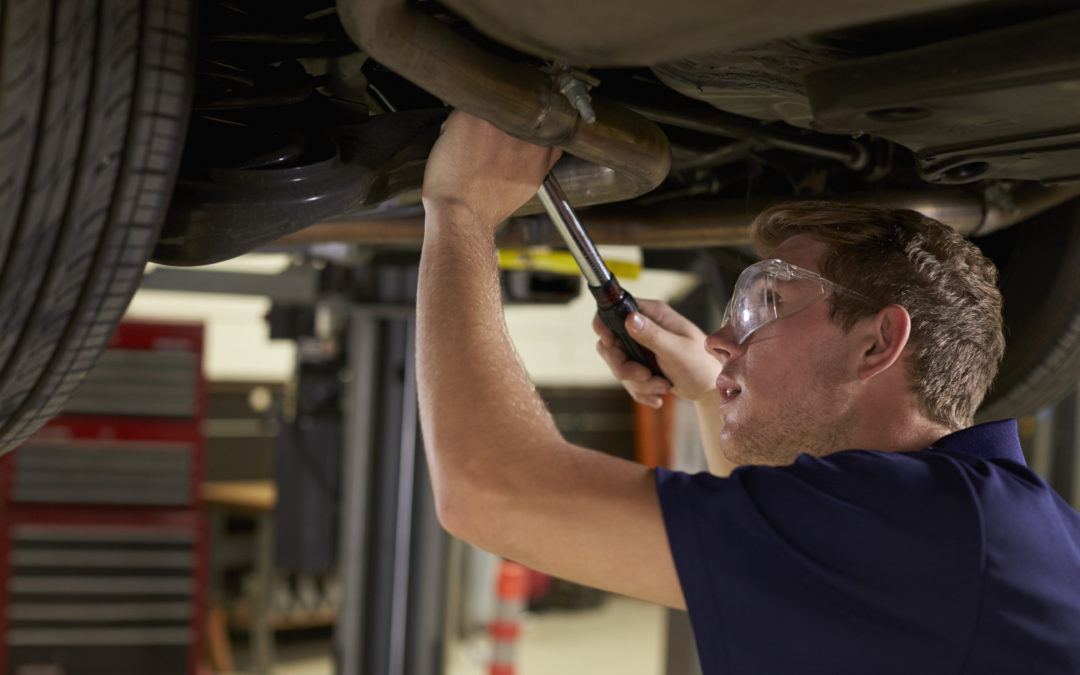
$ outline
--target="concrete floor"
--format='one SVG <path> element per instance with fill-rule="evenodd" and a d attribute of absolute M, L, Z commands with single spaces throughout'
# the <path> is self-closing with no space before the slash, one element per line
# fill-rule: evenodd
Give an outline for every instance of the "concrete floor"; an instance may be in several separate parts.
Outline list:
<path fill-rule="evenodd" d="M 576 611 L 551 611 L 525 615 L 522 623 L 523 633 L 518 645 L 517 675 L 662 675 L 666 644 L 664 634 L 666 612 L 662 607 L 612 595 L 599 608 Z M 282 644 L 277 651 L 279 664 L 274 670 L 274 675 L 334 675 L 329 642 Z M 483 635 L 469 641 L 451 645 L 446 675 L 486 675 L 491 642 Z"/>

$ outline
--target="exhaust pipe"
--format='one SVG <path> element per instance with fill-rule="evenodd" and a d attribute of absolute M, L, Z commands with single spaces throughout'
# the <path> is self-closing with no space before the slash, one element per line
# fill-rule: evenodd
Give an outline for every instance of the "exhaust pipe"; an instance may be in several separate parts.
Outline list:
<path fill-rule="evenodd" d="M 618 205 L 580 213 L 583 224 L 596 244 L 633 245 L 657 249 L 749 245 L 749 225 L 758 212 L 787 199 L 754 199 L 664 203 L 646 206 Z M 966 236 L 980 236 L 1021 222 L 1041 212 L 1080 196 L 1080 184 L 1046 187 L 1024 183 L 1008 195 L 995 194 L 983 195 L 961 188 L 883 192 L 854 193 L 836 196 L 834 200 L 915 210 L 950 226 Z M 333 242 L 419 246 L 423 238 L 423 214 L 401 217 L 364 217 L 321 223 L 278 240 L 274 245 L 283 246 Z M 563 242 L 545 216 L 512 218 L 496 237 L 499 246 L 562 246 Z"/>
<path fill-rule="evenodd" d="M 654 123 L 618 104 L 593 98 L 596 121 L 588 125 L 557 86 L 553 78 L 533 68 L 516 64 L 487 52 L 439 22 L 406 4 L 405 0 L 337 0 L 339 16 L 350 38 L 373 58 L 454 107 L 484 119 L 505 132 L 538 145 L 560 147 L 568 153 L 597 165 L 587 169 L 568 160 L 565 166 L 556 166 L 555 172 L 572 202 L 579 206 L 625 200 L 652 190 L 666 178 L 670 167 L 670 150 L 666 136 Z M 539 213 L 543 208 L 535 198 L 518 213 Z"/>

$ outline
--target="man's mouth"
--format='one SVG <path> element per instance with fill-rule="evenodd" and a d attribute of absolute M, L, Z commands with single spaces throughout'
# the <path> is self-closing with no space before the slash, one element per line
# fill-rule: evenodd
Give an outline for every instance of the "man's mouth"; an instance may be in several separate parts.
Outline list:
<path fill-rule="evenodd" d="M 716 386 L 721 398 L 721 404 L 726 404 L 730 402 L 741 393 L 741 388 L 734 382 L 722 376 L 717 378 Z"/>

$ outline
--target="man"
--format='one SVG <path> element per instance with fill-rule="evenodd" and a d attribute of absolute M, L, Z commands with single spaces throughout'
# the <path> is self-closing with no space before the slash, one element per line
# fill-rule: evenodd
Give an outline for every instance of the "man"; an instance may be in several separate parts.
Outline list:
<path fill-rule="evenodd" d="M 426 221 L 418 294 L 418 381 L 422 424 L 440 520 L 450 532 L 480 547 L 561 577 L 690 611 L 703 668 L 709 673 L 1080 673 L 1080 518 L 1023 465 L 1013 421 L 968 428 L 1001 354 L 1000 304 L 991 267 L 973 248 L 935 222 L 911 214 L 855 209 L 865 223 L 839 224 L 821 205 L 774 213 L 759 226 L 758 246 L 767 257 L 740 277 L 724 328 L 707 338 L 666 306 L 648 302 L 627 324 L 643 344 L 655 350 L 666 381 L 628 362 L 602 329 L 600 352 L 635 397 L 650 404 L 669 387 L 697 404 L 711 467 L 716 474 L 692 476 L 644 467 L 572 445 L 563 440 L 515 354 L 503 322 L 492 232 L 535 191 L 558 153 L 509 138 L 481 121 L 455 112 L 431 154 L 424 185 Z M 893 219 L 890 228 L 865 227 L 879 217 Z M 872 249 L 886 252 L 876 260 L 861 260 Z M 881 257 L 901 263 L 885 271 Z"/>

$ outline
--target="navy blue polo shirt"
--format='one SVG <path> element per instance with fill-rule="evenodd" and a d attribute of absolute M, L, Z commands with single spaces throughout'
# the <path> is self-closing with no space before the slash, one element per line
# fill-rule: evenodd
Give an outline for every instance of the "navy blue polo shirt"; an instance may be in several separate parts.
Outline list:
<path fill-rule="evenodd" d="M 670 542 L 705 674 L 747 675 L 763 673 L 912 675 L 1017 673 L 1080 674 L 1080 516 L 1024 464 L 1014 419 L 976 426 L 950 435 L 921 451 L 901 453 L 849 450 L 822 457 L 802 455 L 790 467 L 740 467 L 728 478 L 657 470 L 657 487 Z"/>

